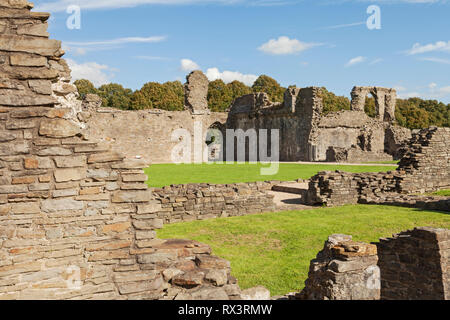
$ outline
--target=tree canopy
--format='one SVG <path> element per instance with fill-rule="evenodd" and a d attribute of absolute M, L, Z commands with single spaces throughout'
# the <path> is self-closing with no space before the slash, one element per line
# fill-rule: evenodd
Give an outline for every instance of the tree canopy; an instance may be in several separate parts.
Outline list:
<path fill-rule="evenodd" d="M 266 75 L 261 75 L 254 83 L 252 87 L 253 92 L 263 92 L 267 93 L 269 97 L 272 102 L 283 102 L 284 96 L 286 89 L 281 86 L 276 80 Z"/>
<path fill-rule="evenodd" d="M 159 109 L 174 111 L 184 110 L 184 87 L 180 81 L 162 83 L 152 82 L 145 83 L 141 89 L 134 91 L 116 83 L 105 84 L 97 88 L 88 80 L 82 79 L 74 82 L 82 98 L 87 94 L 97 94 L 102 98 L 104 107 L 109 107 L 130 110 Z M 221 80 L 216 80 L 209 83 L 208 100 L 209 108 L 215 112 L 222 112 L 227 110 L 236 98 L 254 92 L 266 92 L 273 102 L 283 102 L 285 89 L 276 80 L 263 74 L 255 82 L 251 88 L 240 81 L 236 81 L 226 84 Z M 419 98 L 397 99 L 395 116 L 399 125 L 412 129 L 417 129 L 431 126 L 450 127 L 450 104 L 445 104 L 436 100 L 426 100 Z M 338 96 L 322 87 L 321 96 L 324 105 L 323 114 L 350 109 L 350 99 L 344 96 Z M 372 117 L 376 116 L 375 102 L 373 97 L 366 97 L 365 112 Z"/>

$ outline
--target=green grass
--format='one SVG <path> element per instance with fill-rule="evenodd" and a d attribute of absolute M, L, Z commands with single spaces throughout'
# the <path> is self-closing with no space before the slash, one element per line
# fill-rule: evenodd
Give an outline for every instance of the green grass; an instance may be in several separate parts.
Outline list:
<path fill-rule="evenodd" d="M 397 166 L 352 166 L 342 165 L 308 164 L 281 163 L 278 174 L 269 176 L 260 174 L 260 169 L 269 166 L 259 163 L 236 163 L 232 164 L 155 164 L 144 170 L 149 177 L 148 183 L 150 187 L 161 187 L 176 184 L 199 183 L 209 183 L 220 184 L 274 180 L 286 181 L 290 181 L 298 179 L 308 179 L 321 171 L 330 171 L 339 170 L 349 172 L 385 172 L 391 170 L 395 170 Z"/>
<path fill-rule="evenodd" d="M 432 195 L 441 196 L 450 196 L 450 190 L 442 190 L 432 193 Z"/>
<path fill-rule="evenodd" d="M 321 208 L 313 210 L 274 213 L 191 222 L 167 225 L 157 233 L 160 238 L 192 239 L 211 245 L 214 254 L 231 261 L 232 273 L 239 281 L 241 288 L 248 288 L 259 285 L 267 287 L 273 295 L 283 294 L 300 291 L 304 286 L 310 262 L 323 247 L 324 241 L 333 233 L 351 234 L 356 241 L 373 242 L 396 233 L 419 226 L 425 226 L 450 228 L 450 214 L 399 207 L 381 206 L 355 205 L 336 208 Z"/>
<path fill-rule="evenodd" d="M 399 164 L 400 161 L 398 160 L 393 160 L 391 161 L 380 161 L 368 162 L 364 162 L 362 163 L 369 164 L 391 164 L 395 165 Z"/>

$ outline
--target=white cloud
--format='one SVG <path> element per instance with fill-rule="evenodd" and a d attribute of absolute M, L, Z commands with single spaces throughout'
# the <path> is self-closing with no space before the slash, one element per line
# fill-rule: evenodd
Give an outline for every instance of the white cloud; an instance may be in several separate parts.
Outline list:
<path fill-rule="evenodd" d="M 251 74 L 243 74 L 239 72 L 235 71 L 226 71 L 220 72 L 218 68 L 209 68 L 206 73 L 206 75 L 210 81 L 213 81 L 219 79 L 223 80 L 225 83 L 229 83 L 236 80 L 240 81 L 249 86 L 253 85 L 253 84 L 258 77 L 258 76 Z"/>
<path fill-rule="evenodd" d="M 291 39 L 286 36 L 281 36 L 277 39 L 272 39 L 260 46 L 258 49 L 259 50 L 269 54 L 278 55 L 283 55 L 292 54 L 304 51 L 312 48 L 321 44 L 314 43 L 310 43 L 302 42 L 296 39 Z"/>
<path fill-rule="evenodd" d="M 65 11 L 69 5 L 79 5 L 84 10 L 115 9 L 119 8 L 134 7 L 142 5 L 181 5 L 204 4 L 235 5 L 258 6 L 278 6 L 295 4 L 301 1 L 301 0 L 248 0 L 59 0 L 55 1 L 47 1 L 35 7 L 37 11 L 43 11 L 60 12 Z M 385 3 L 446 3 L 448 0 L 379 0 L 376 2 Z M 353 0 L 359 2 L 364 1 L 369 2 L 373 2 L 373 0 Z M 327 4 L 332 3 L 328 0 L 321 0 Z"/>
<path fill-rule="evenodd" d="M 131 43 L 150 43 L 161 42 L 167 39 L 167 37 L 165 36 L 153 36 L 149 37 L 128 37 L 109 40 L 96 41 L 86 42 L 75 42 L 67 41 L 64 43 L 70 46 L 84 46 L 82 47 L 91 46 L 100 46 L 115 45 L 119 45 Z"/>
<path fill-rule="evenodd" d="M 318 30 L 328 30 L 344 28 L 357 26 L 366 25 L 366 21 L 362 22 L 360 22 L 345 24 L 335 25 L 321 28 Z"/>
<path fill-rule="evenodd" d="M 379 63 L 385 60 L 382 60 L 384 59 L 378 58 L 374 60 L 373 60 L 368 64 L 370 65 L 374 65 Z"/>
<path fill-rule="evenodd" d="M 354 65 L 359 64 L 365 61 L 366 59 L 366 57 L 360 56 L 353 58 L 346 64 L 346 67 L 349 67 Z"/>
<path fill-rule="evenodd" d="M 415 97 L 419 97 L 423 99 L 448 100 L 444 103 L 448 103 L 450 99 L 450 86 L 439 86 L 436 82 L 432 82 L 427 85 L 421 87 L 417 87 L 412 90 L 408 90 L 403 87 L 399 87 L 395 89 L 397 89 L 399 98 L 404 99 Z"/>
<path fill-rule="evenodd" d="M 80 79 L 86 79 L 91 81 L 97 87 L 111 82 L 111 78 L 115 76 L 111 73 L 112 69 L 106 65 L 102 65 L 95 62 L 88 62 L 80 64 L 71 59 L 66 59 L 67 62 L 72 71 L 72 80 L 74 81 Z"/>
<path fill-rule="evenodd" d="M 406 51 L 407 54 L 410 55 L 420 54 L 430 52 L 440 51 L 441 52 L 450 52 L 450 41 L 444 42 L 446 41 L 437 41 L 439 42 L 422 45 L 419 43 L 415 43 L 412 48 Z"/>
<path fill-rule="evenodd" d="M 450 61 L 449 59 L 445 59 L 437 58 L 429 57 L 431 58 L 422 58 L 419 60 L 433 62 L 443 64 L 449 64 L 450 66 Z"/>
<path fill-rule="evenodd" d="M 189 59 L 182 59 L 181 62 L 181 70 L 184 71 L 189 72 L 200 69 L 199 65 L 193 61 Z"/>
<path fill-rule="evenodd" d="M 48 2 L 43 3 L 36 8 L 37 11 L 44 11 L 57 12 L 66 11 L 67 7 L 75 4 L 80 6 L 82 10 L 109 9 L 113 9 L 130 7 L 134 7 L 142 5 L 176 5 L 199 4 L 211 3 L 224 4 L 246 3 L 246 0 L 76 0 L 78 1 L 70 0 L 60 0 L 56 1 Z"/>
<path fill-rule="evenodd" d="M 221 72 L 218 68 L 214 67 L 212 68 L 208 68 L 205 74 L 210 82 L 211 81 L 222 79 L 225 83 L 229 83 L 236 80 L 240 81 L 248 85 L 253 85 L 254 81 L 259 77 L 251 74 L 244 74 L 240 72 L 236 71 L 225 71 Z M 196 70 L 200 70 L 200 66 L 195 62 L 189 59 L 181 59 L 181 70 L 186 72 L 190 72 Z"/>

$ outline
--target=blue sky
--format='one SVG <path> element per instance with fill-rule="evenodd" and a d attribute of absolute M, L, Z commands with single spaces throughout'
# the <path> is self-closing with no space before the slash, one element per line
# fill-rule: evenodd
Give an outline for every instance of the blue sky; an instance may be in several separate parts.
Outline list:
<path fill-rule="evenodd" d="M 446 0 L 386 0 L 382 1 L 354 0 L 330 1 L 326 0 L 127 0 L 35 0 L 35 9 L 53 12 L 49 30 L 52 38 L 63 40 L 66 56 L 72 68 L 74 78 L 86 77 L 98 85 L 110 82 L 117 82 L 133 89 L 139 89 L 145 82 L 183 80 L 190 69 L 201 68 L 211 80 L 221 78 L 228 82 L 236 79 L 250 84 L 260 73 L 275 77 L 282 85 L 313 86 L 324 86 L 340 95 L 348 95 L 354 85 L 373 85 L 397 88 L 400 97 L 416 96 L 437 99 L 450 104 L 450 2 Z M 81 7 L 81 29 L 69 29 L 65 24 L 70 15 L 65 11 L 72 3 Z M 366 24 L 369 15 L 366 8 L 375 4 L 381 9 L 381 29 L 369 30 Z"/>

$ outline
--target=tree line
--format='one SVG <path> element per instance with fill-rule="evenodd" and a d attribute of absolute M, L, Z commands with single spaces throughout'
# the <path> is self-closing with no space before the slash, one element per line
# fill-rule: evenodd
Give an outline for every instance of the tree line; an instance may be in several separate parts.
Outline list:
<path fill-rule="evenodd" d="M 102 98 L 103 106 L 127 110 L 161 109 L 171 111 L 184 111 L 184 85 L 179 81 L 175 81 L 163 83 L 151 82 L 144 84 L 142 88 L 134 91 L 116 83 L 103 85 L 97 88 L 88 80 L 82 79 L 74 82 L 82 98 L 87 94 L 97 94 Z M 266 75 L 261 75 L 251 87 L 239 81 L 234 81 L 226 85 L 221 79 L 209 82 L 208 99 L 208 104 L 211 111 L 218 112 L 223 112 L 227 110 L 235 99 L 241 96 L 255 92 L 263 92 L 267 93 L 272 102 L 283 102 L 285 89 L 276 80 Z M 420 98 L 411 98 L 407 99 L 398 99 L 396 107 L 396 118 L 399 125 L 412 129 L 425 128 L 431 126 L 450 127 L 450 104 L 445 104 L 436 100 L 424 100 Z M 323 113 L 326 114 L 342 110 L 350 110 L 350 99 L 344 96 L 338 96 L 322 87 L 322 98 L 324 106 Z M 365 112 L 372 117 L 376 116 L 375 102 L 373 97 L 366 97 Z"/>

